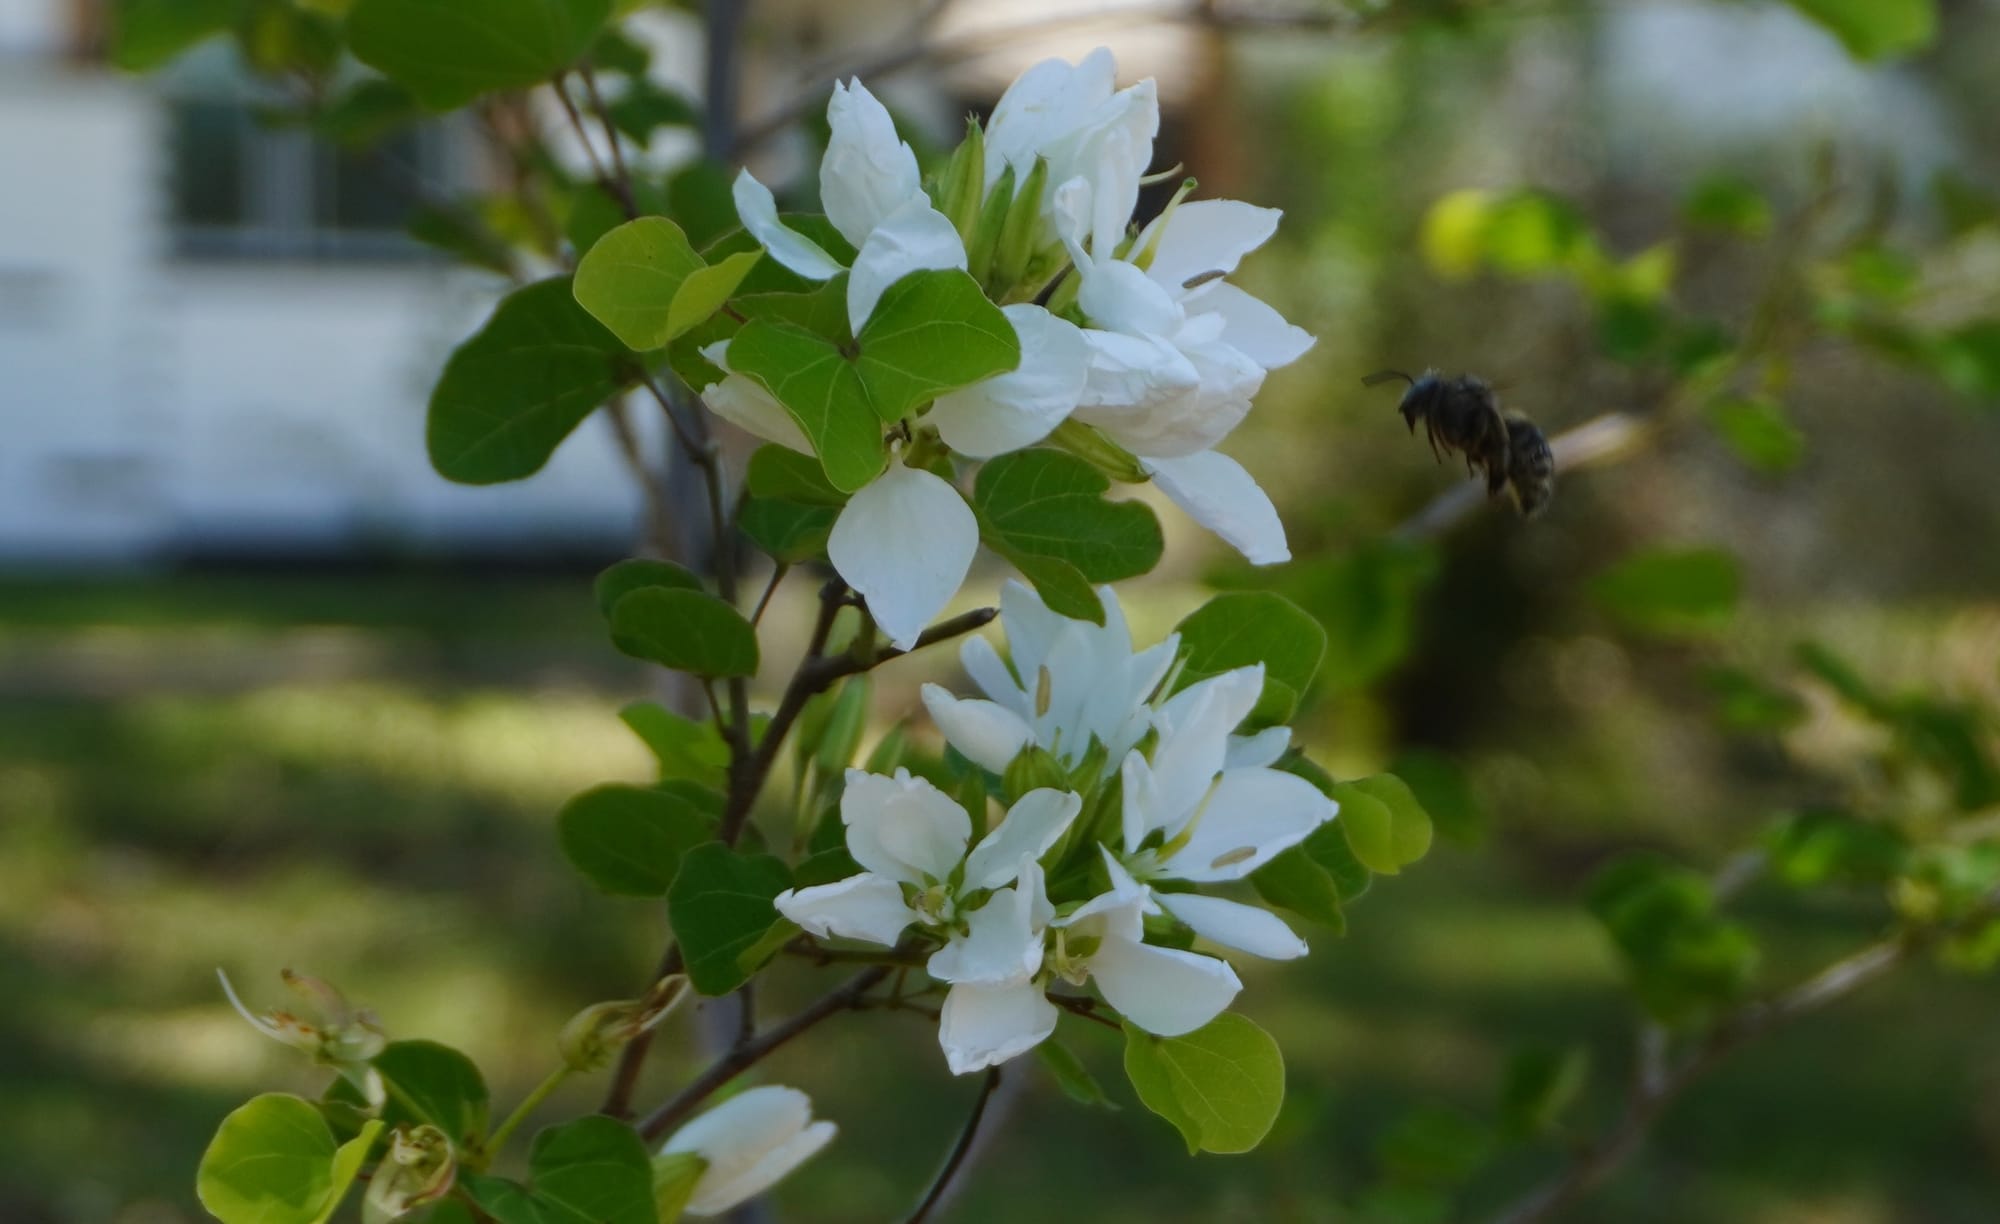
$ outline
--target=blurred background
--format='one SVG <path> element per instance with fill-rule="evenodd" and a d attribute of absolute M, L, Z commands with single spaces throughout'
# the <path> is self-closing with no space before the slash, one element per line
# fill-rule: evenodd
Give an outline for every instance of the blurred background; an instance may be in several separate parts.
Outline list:
<path fill-rule="evenodd" d="M 960 1220 L 1474 1220 L 1512 1197 L 1612 1114 L 1628 1071 L 1633 1012 L 1612 947 L 1580 902 L 1589 872 L 1617 851 L 1652 846 L 1713 869 L 1783 812 L 1910 799 L 1874 728 L 1792 665 L 1795 642 L 1822 642 L 1883 692 L 1929 694 L 1990 762 L 2000 657 L 2000 2 L 1939 0 L 1935 36 L 1888 48 L 1860 45 L 1835 2 L 1436 0 L 1283 10 L 1284 21 L 1149 21 L 1160 5 L 762 1 L 744 7 L 743 130 L 805 98 L 805 121 L 745 150 L 767 180 L 795 179 L 816 160 L 817 96 L 831 70 L 861 65 L 924 155 L 946 147 L 1028 62 L 1113 45 L 1125 80 L 1157 76 L 1166 116 L 1155 167 L 1184 163 L 1202 192 L 1282 206 L 1285 223 L 1240 279 L 1321 339 L 1307 359 L 1274 375 L 1230 448 L 1278 498 L 1298 560 L 1275 573 L 1241 568 L 1165 507 L 1169 561 L 1126 599 L 1148 641 L 1218 585 L 1274 585 L 1325 622 L 1332 645 L 1300 737 L 1342 777 L 1395 767 L 1421 785 L 1445 836 L 1425 863 L 1377 886 L 1305 963 L 1248 968 L 1242 1008 L 1281 1040 L 1291 1093 L 1275 1134 L 1254 1156 L 1186 1158 L 1172 1130 L 1129 1098 L 1108 1033 L 1063 1031 L 1122 1109 L 1083 1110 L 1040 1081 L 1016 1097 L 953 1210 Z M 643 509 L 606 421 L 593 420 L 532 480 L 484 489 L 446 484 L 424 459 L 424 404 L 437 370 L 506 283 L 439 257 L 436 198 L 490 191 L 505 169 L 458 119 L 360 134 L 281 122 L 234 40 L 208 40 L 147 77 L 121 74 L 96 0 L 0 2 L 0 1218 L 11 1224 L 194 1221 L 193 1168 L 218 1118 L 250 1092 L 321 1084 L 224 1006 L 213 970 L 227 968 L 255 1008 L 276 1005 L 281 966 L 333 979 L 400 1036 L 430 1036 L 471 1053 L 506 1103 L 542 1079 L 559 1023 L 586 1002 L 629 995 L 661 938 L 658 908 L 597 897 L 556 853 L 552 815 L 571 793 L 653 770 L 617 712 L 653 682 L 606 641 L 588 587 L 598 567 L 641 548 Z M 1570 1220 L 1879 1224 L 2000 1219 L 2000 986 L 1921 964 L 1717 1068 Z M 787 1218 L 867 1222 L 900 1215 L 927 1181 L 972 1092 L 948 1077 L 913 1017 L 840 1021 L 772 1063 L 772 1077 L 809 1089 L 843 1136 L 776 1196 Z M 1544 518 L 1524 524 L 1499 505 L 1442 521 L 1420 515 L 1459 484 L 1361 375 L 1434 366 L 1486 376 L 1552 435 L 1592 440 Z M 1593 1070 L 1567 1134 L 1497 1164 L 1451 1206 L 1427 1194 L 1487 1115 L 1510 1052 L 1529 1042 L 1584 1051 Z M 1757 984 L 1778 989 L 1883 929 L 1880 893 L 1773 886 L 1739 901 L 1764 942 Z M 703 97 L 700 20 L 667 4 L 628 19 L 661 97 Z M 921 680 L 958 680 L 944 655 L 880 674 L 873 735 L 914 714 Z M 642 171 L 667 175 L 699 148 L 691 108 L 649 126 Z M 696 1065 L 694 1023 L 677 1020 L 642 1100 Z M 1669 554 L 1691 566 L 1661 599 L 1628 561 Z M 792 579 L 771 616 L 802 631 L 812 582 Z M 1757 345 L 1756 384 L 1703 382 Z M 595 1083 L 551 1109 L 588 1108 Z"/>

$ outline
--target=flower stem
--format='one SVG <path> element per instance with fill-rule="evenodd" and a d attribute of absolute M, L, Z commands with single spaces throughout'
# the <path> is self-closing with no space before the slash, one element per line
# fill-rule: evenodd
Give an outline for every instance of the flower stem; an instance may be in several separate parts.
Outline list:
<path fill-rule="evenodd" d="M 921 1202 L 908 1218 L 907 1224 L 922 1224 L 943 1200 L 970 1153 L 990 1101 L 1000 1081 L 1001 1069 L 997 1064 L 989 1069 L 969 1116 L 956 1144 Z"/>
<path fill-rule="evenodd" d="M 572 1068 L 566 1063 L 559 1066 L 534 1089 L 530 1092 L 492 1134 L 483 1146 L 488 1159 L 499 1154 L 512 1134 L 533 1110 L 539 1107 L 555 1089 L 561 1085 L 571 1073 Z"/>

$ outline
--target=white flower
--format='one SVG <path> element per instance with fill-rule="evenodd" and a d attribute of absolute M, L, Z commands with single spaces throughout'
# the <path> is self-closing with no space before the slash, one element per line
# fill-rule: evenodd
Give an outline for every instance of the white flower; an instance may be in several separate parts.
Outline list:
<path fill-rule="evenodd" d="M 1202 1027 L 1228 1007 L 1242 986 L 1233 969 L 1222 959 L 1144 943 L 1143 917 L 1159 911 L 1151 890 L 1135 881 L 1106 850 L 1105 861 L 1113 887 L 1053 924 L 1058 928 L 1055 972 L 1076 984 L 1093 980 L 1108 1003 L 1139 1028 L 1160 1036 L 1177 1036 Z"/>
<path fill-rule="evenodd" d="M 850 769 L 840 808 L 849 851 L 865 871 L 834 883 L 783 892 L 773 901 L 778 911 L 813 935 L 845 937 L 892 947 L 912 923 L 945 941 L 925 966 L 932 977 L 950 983 L 939 1038 L 953 1072 L 962 1074 L 1010 1059 L 1047 1037 L 1057 1016 L 1034 984 L 1042 961 L 1044 933 L 1052 917 L 1037 861 L 1072 824 L 1082 805 L 1078 795 L 1047 789 L 1034 790 L 1016 802 L 999 825 L 969 849 L 972 819 L 960 805 L 928 782 L 900 769 L 893 778 Z"/>
<path fill-rule="evenodd" d="M 933 683 L 922 690 L 925 705 L 951 744 L 981 767 L 1000 773 L 1024 746 L 1037 744 L 1073 768 L 1082 761 L 1094 741 L 1102 744 L 1109 762 L 1118 762 L 1146 732 L 1153 714 L 1147 702 L 1170 668 L 1180 646 L 1177 634 L 1146 650 L 1135 653 L 1123 611 L 1109 586 L 1098 591 L 1106 617 L 1103 627 L 1050 612 L 1030 588 L 1010 579 L 1002 589 L 1001 619 L 1012 657 L 1011 669 L 984 637 L 970 638 L 961 649 L 961 662 L 987 699 L 960 699 Z"/>
<path fill-rule="evenodd" d="M 975 459 L 986 459 L 1038 443 L 1071 414 L 1079 402 L 1091 369 L 1091 351 L 1080 329 L 1037 305 L 1023 303 L 1001 307 L 1020 343 L 1021 360 L 1015 369 L 938 397 L 926 418 L 952 450 Z"/>
<path fill-rule="evenodd" d="M 855 494 L 841 510 L 828 540 L 828 556 L 843 579 L 866 599 L 869 612 L 898 649 L 911 650 L 925 627 L 952 599 L 967 576 L 978 547 L 978 522 L 958 490 L 946 480 L 926 470 L 910 467 L 894 456 L 883 474 Z"/>
<path fill-rule="evenodd" d="M 686 1204 L 686 1211 L 697 1216 L 718 1216 L 763 1192 L 825 1146 L 838 1132 L 832 1121 L 813 1120 L 810 1099 L 797 1089 L 772 1085 L 748 1089 L 685 1124 L 663 1144 L 661 1155 L 692 1153 L 706 1164 Z"/>

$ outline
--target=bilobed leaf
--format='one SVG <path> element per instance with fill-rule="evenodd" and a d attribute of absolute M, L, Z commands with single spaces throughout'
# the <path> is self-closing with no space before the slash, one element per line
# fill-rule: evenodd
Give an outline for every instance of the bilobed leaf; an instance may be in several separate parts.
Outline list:
<path fill-rule="evenodd" d="M 1793 6 L 1834 34 L 1855 58 L 1869 60 L 1920 50 L 1931 43 L 1937 32 L 1937 12 L 1935 0 L 1791 0 Z"/>
<path fill-rule="evenodd" d="M 1116 1104 L 1109 1099 L 1096 1079 L 1073 1051 L 1054 1039 L 1042 1041 L 1036 1048 L 1037 1058 L 1050 1073 L 1067 1097 L 1079 1104 L 1117 1110 Z"/>
<path fill-rule="evenodd" d="M 754 676 L 760 660 L 756 632 L 732 605 L 700 591 L 651 586 L 623 595 L 611 610 L 612 639 L 621 651 L 666 667 L 705 677 Z"/>
<path fill-rule="evenodd" d="M 1181 1037 L 1159 1038 L 1127 1024 L 1124 1062 L 1127 1074 L 1143 1104 L 1179 1128 L 1191 1154 L 1200 1151 L 1228 1154 L 1252 1151 L 1269 1131 L 1282 1105 L 1285 1083 L 1283 1059 L 1276 1042 L 1250 1020 L 1227 1011 L 1205 1026 Z"/>
<path fill-rule="evenodd" d="M 1011 324 L 967 273 L 953 268 L 911 272 L 885 290 L 856 339 L 859 352 L 856 364 L 875 412 L 885 423 L 893 423 L 921 405 L 945 393 L 1015 369 L 1021 358 L 1018 338 Z"/>
<path fill-rule="evenodd" d="M 1718 549 L 1690 549 L 1646 552 L 1631 556 L 1600 575 L 1591 584 L 1591 592 L 1608 613 L 1629 627 L 1644 632 L 1666 635 L 1712 631 L 1725 625 L 1735 611 L 1742 585 L 1734 557 Z"/>
<path fill-rule="evenodd" d="M 1477 844 L 1485 834 L 1487 821 L 1463 769 L 1444 753 L 1418 748 L 1407 750 L 1393 762 L 1390 772 L 1406 784 L 1424 811 L 1428 813 L 1439 836 L 1460 844 Z"/>
<path fill-rule="evenodd" d="M 1242 667 L 1262 663 L 1265 667 L 1266 689 L 1251 717 L 1253 725 L 1276 725 L 1290 721 L 1299 698 L 1317 671 L 1326 646 L 1326 633 L 1313 618 L 1284 597 L 1270 592 L 1246 591 L 1220 594 L 1182 620 L 1177 627 L 1182 646 L 1182 669 L 1177 688 Z"/>
<path fill-rule="evenodd" d="M 638 702 L 620 709 L 620 719 L 640 737 L 658 761 L 662 780 L 683 779 L 712 789 L 724 783 L 729 750 L 711 721 L 688 719 L 655 703 Z"/>
<path fill-rule="evenodd" d="M 1148 572 L 1158 561 L 1164 544 L 1157 519 L 1150 508 L 1139 502 L 1104 500 L 1110 481 L 1086 461 L 1055 449 L 1033 448 L 1000 456 L 981 467 L 971 502 L 980 522 L 983 540 L 1019 565 L 1021 556 L 1059 561 L 1074 569 L 1086 583 L 1113 583 Z"/>
<path fill-rule="evenodd" d="M 847 498 L 827 481 L 822 468 L 809 456 L 776 444 L 766 444 L 753 453 L 747 467 L 746 484 L 751 494 L 756 497 L 836 507 L 844 503 Z"/>
<path fill-rule="evenodd" d="M 690 570 L 673 562 L 646 558 L 632 558 L 614 564 L 600 573 L 594 583 L 593 592 L 601 613 L 608 617 L 619 600 L 629 593 L 648 587 L 659 587 L 700 591 L 704 589 L 701 579 Z"/>
<path fill-rule="evenodd" d="M 1432 841 L 1432 821 L 1406 785 L 1392 775 L 1385 774 L 1334 785 L 1333 796 L 1341 804 L 1336 824 L 1343 829 L 1347 844 L 1358 860 L 1375 874 L 1394 875 L 1426 854 Z"/>
<path fill-rule="evenodd" d="M 235 24 L 245 8 L 244 0 L 117 0 L 110 11 L 109 54 L 113 65 L 129 72 L 143 72 L 156 68 L 208 37 L 225 32 Z"/>
<path fill-rule="evenodd" d="M 652 1168 L 645 1144 L 631 1126 L 606 1116 L 587 1116 L 575 1121 L 547 1128 L 536 1134 L 530 1153 L 531 1182 L 526 1186 L 492 1176 L 462 1174 L 460 1182 L 479 1206 L 502 1224 L 659 1224 L 653 1193 Z"/>
<path fill-rule="evenodd" d="M 670 923 L 686 957 L 689 979 L 699 993 L 716 997 L 733 991 L 751 975 L 738 959 L 761 939 L 780 919 L 771 901 L 793 883 L 783 863 L 772 856 L 739 854 L 720 842 L 709 842 L 686 853 L 668 898 Z"/>
<path fill-rule="evenodd" d="M 664 897 L 679 870 L 684 852 L 713 838 L 715 820 L 682 797 L 668 791 L 613 784 L 589 789 L 566 803 L 558 817 L 558 831 L 563 850 L 569 861 L 601 890 L 614 896 Z"/>
<path fill-rule="evenodd" d="M 823 557 L 839 511 L 831 507 L 752 497 L 745 502 L 738 516 L 738 527 L 767 555 L 784 564 L 795 564 Z"/>
<path fill-rule="evenodd" d="M 1286 850 L 1251 874 L 1251 882 L 1264 901 L 1290 910 L 1302 917 L 1330 928 L 1337 934 L 1344 934 L 1346 927 L 1340 890 L 1332 875 L 1300 845 Z"/>
<path fill-rule="evenodd" d="M 843 494 L 858 491 L 882 472 L 887 460 L 882 421 L 875 416 L 859 371 L 834 341 L 795 323 L 752 317 L 729 343 L 729 366 L 763 386 L 788 412 L 811 441 L 829 482 Z"/>
<path fill-rule="evenodd" d="M 630 348 L 638 352 L 660 348 L 714 311 L 710 310 L 676 329 L 672 309 L 677 296 L 691 277 L 707 268 L 678 225 L 665 217 L 649 216 L 627 221 L 599 237 L 576 266 L 573 289 L 577 302 Z"/>
<path fill-rule="evenodd" d="M 988 546 L 1011 563 L 1034 588 L 1045 606 L 1060 616 L 1102 625 L 1106 622 L 1102 603 L 1090 582 L 1075 566 L 1060 558 L 1038 555 L 996 543 L 989 539 Z"/>
<path fill-rule="evenodd" d="M 371 1119 L 354 1140 L 339 1145 L 320 1110 L 300 1097 L 274 1093 L 257 1096 L 226 1116 L 203 1156 L 197 1174 L 197 1194 L 204 1208 L 225 1224 L 322 1224 L 340 1204 L 383 1124 Z"/>
<path fill-rule="evenodd" d="M 685 334 L 720 310 L 762 258 L 762 251 L 749 251 L 730 256 L 713 265 L 701 268 L 688 277 L 675 295 L 668 315 L 666 330 L 669 340 Z"/>
<path fill-rule="evenodd" d="M 574 302 L 568 278 L 552 278 L 518 289 L 503 299 L 486 325 L 452 354 L 430 399 L 426 439 L 433 466 L 448 479 L 466 484 L 486 484 L 523 478 L 539 470 L 579 423 L 626 384 L 631 377 L 623 344 Z"/>
<path fill-rule="evenodd" d="M 611 0 L 382 0 L 356 0 L 347 18 L 348 38 L 355 57 L 408 87 L 426 106 L 439 111 L 456 109 L 487 92 L 542 84 L 578 59 L 592 44 L 612 11 Z"/>

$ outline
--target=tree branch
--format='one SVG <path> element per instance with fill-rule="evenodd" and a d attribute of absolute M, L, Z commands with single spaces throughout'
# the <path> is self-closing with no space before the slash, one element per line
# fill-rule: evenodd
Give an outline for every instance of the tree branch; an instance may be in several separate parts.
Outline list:
<path fill-rule="evenodd" d="M 963 1167 L 972 1148 L 990 1101 L 1001 1080 L 1001 1067 L 996 1065 L 989 1069 L 960 1136 L 925 1196 L 908 1218 L 907 1224 L 923 1224 L 943 1199 Z"/>
<path fill-rule="evenodd" d="M 658 1026 L 654 1025 L 641 1031 L 622 1050 L 605 1099 L 598 1111 L 602 1114 L 622 1118 L 629 1116 L 631 1109 L 631 1099 Z M 684 958 L 678 943 L 670 942 L 654 974 L 654 982 L 684 970 Z"/>

